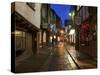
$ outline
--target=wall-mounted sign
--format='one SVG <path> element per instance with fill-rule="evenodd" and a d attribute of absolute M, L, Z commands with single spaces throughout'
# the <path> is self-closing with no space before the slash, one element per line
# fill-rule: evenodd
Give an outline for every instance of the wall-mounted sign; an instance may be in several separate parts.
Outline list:
<path fill-rule="evenodd" d="M 57 32 L 56 25 L 54 24 L 50 24 L 50 30 L 51 32 L 55 32 L 56 33 Z"/>

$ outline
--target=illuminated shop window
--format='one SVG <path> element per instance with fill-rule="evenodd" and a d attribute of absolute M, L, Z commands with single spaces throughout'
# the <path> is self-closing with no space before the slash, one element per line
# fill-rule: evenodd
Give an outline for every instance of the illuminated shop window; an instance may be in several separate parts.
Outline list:
<path fill-rule="evenodd" d="M 16 46 L 16 50 L 25 50 L 25 43 L 26 45 L 25 36 L 25 32 L 16 30 L 15 33 L 15 38 L 16 36 L 15 40 Z"/>

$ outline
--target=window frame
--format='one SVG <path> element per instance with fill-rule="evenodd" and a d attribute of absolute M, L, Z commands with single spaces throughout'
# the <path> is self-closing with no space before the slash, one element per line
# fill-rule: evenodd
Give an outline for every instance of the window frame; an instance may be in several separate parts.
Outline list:
<path fill-rule="evenodd" d="M 15 32 L 15 43 L 16 51 L 23 50 L 27 49 L 26 48 L 26 33 L 23 31 L 17 30 L 14 32 L 18 31 L 22 33 L 20 34 L 16 34 Z M 20 41 L 18 39 L 21 39 L 20 45 L 21 45 L 18 49 L 16 44 L 18 44 L 16 42 L 18 41 L 16 40 Z M 23 41 L 24 41 L 24 42 L 23 43 Z"/>

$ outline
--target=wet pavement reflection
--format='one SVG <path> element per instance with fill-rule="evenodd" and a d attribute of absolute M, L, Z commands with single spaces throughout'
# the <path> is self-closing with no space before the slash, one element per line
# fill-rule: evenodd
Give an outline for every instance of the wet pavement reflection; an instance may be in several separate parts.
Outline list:
<path fill-rule="evenodd" d="M 55 45 L 48 47 L 50 46 L 46 46 L 43 48 L 41 48 L 38 54 L 39 55 L 31 56 L 22 62 L 21 61 L 19 66 L 16 66 L 16 72 L 34 72 L 49 71 L 55 71 L 66 70 L 70 70 L 81 69 L 96 68 L 97 66 L 97 62 L 91 59 L 87 56 L 81 53 L 76 51 L 74 46 L 72 46 L 64 42 L 60 42 L 56 45 Z"/>
<path fill-rule="evenodd" d="M 60 42 L 59 44 L 53 47 L 53 52 L 52 53 L 47 60 L 48 61 L 45 61 L 44 65 L 41 66 L 40 71 L 52 71 L 61 70 L 65 70 L 76 69 L 77 67 L 70 56 L 66 50 L 63 42 Z"/>
<path fill-rule="evenodd" d="M 67 45 L 65 46 L 67 50 L 72 57 L 72 58 L 76 64 L 80 69 L 88 69 L 97 68 L 97 61 L 93 59 L 88 55 L 82 52 L 75 50 L 75 46 L 73 46 L 67 43 L 64 43 Z"/>

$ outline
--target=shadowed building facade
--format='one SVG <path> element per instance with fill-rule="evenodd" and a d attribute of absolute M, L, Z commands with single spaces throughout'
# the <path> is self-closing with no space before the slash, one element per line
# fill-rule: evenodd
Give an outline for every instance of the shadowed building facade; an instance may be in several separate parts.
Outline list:
<path fill-rule="evenodd" d="M 12 10 L 11 17 L 12 23 L 11 21 L 12 25 L 12 30 L 11 28 L 12 33 L 12 37 L 14 42 L 12 42 L 12 45 L 16 45 L 14 46 L 15 48 L 15 61 L 16 59 L 15 63 L 17 67 L 20 63 L 20 62 L 29 57 L 32 55 L 34 55 L 38 53 L 38 48 L 39 44 L 38 46 L 39 40 L 38 42 L 39 37 L 40 25 L 40 17 L 41 13 L 40 15 L 41 4 L 30 3 L 20 2 L 14 2 L 16 3 L 12 3 Z"/>

